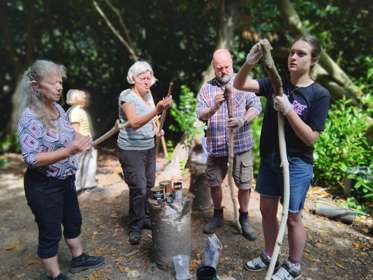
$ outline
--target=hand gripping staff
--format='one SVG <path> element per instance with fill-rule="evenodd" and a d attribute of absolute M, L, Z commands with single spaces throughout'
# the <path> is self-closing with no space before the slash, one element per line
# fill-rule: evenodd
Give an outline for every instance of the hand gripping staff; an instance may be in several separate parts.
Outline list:
<path fill-rule="evenodd" d="M 167 113 L 167 109 L 165 109 L 164 111 L 163 109 L 161 116 L 159 126 L 159 133 L 161 133 L 162 129 L 163 128 Z M 164 142 L 164 136 L 157 136 L 156 139 L 156 147 L 155 151 L 156 153 L 156 157 L 158 154 L 159 146 L 161 138 Z M 172 91 L 173 82 L 170 82 L 168 90 L 167 95 L 166 97 L 170 96 Z M 166 153 L 166 150 L 165 151 Z"/>

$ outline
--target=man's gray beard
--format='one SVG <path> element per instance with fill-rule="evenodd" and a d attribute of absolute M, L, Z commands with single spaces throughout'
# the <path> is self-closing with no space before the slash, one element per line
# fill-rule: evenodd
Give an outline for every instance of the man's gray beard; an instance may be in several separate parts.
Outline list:
<path fill-rule="evenodd" d="M 231 74 L 226 74 L 228 75 L 224 75 L 223 77 L 216 76 L 216 79 L 223 85 L 227 84 L 231 79 L 233 75 Z"/>

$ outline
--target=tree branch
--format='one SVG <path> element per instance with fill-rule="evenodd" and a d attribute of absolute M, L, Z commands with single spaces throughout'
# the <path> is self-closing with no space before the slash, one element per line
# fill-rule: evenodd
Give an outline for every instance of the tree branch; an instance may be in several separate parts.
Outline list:
<path fill-rule="evenodd" d="M 331 79 L 333 79 L 334 83 L 344 88 L 349 92 L 352 92 L 349 95 L 353 100 L 357 102 L 360 98 L 362 94 L 353 83 L 349 77 L 329 55 L 323 50 L 320 57 L 319 63 L 329 74 Z M 299 36 L 309 33 L 307 29 L 305 28 L 294 7 L 289 0 L 280 0 L 277 1 L 281 16 L 286 23 L 292 30 L 296 34 Z"/>
<path fill-rule="evenodd" d="M 136 52 L 113 25 L 106 15 L 100 7 L 98 3 L 95 1 L 93 1 L 93 4 L 95 8 L 99 14 L 104 20 L 107 25 L 113 33 L 124 46 L 128 51 L 132 60 L 138 60 L 139 57 L 138 56 Z"/>
<path fill-rule="evenodd" d="M 109 0 L 105 0 L 106 3 L 110 8 L 116 15 L 121 26 L 124 32 L 127 39 L 128 43 L 131 47 L 133 49 L 135 49 L 135 45 L 132 39 L 131 38 L 130 33 L 127 27 L 124 22 L 122 17 L 119 11 Z"/>

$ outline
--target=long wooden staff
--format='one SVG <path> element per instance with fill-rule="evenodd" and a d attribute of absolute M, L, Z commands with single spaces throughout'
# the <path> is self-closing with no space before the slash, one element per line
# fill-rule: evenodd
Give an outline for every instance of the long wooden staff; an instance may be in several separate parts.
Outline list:
<path fill-rule="evenodd" d="M 122 128 L 125 128 L 129 126 L 130 125 L 128 121 L 124 123 L 120 123 L 117 119 L 113 127 L 108 131 L 96 139 L 92 141 L 92 146 L 95 146 L 107 140 L 108 139 Z"/>
<path fill-rule="evenodd" d="M 279 230 L 277 236 L 275 245 L 271 259 L 270 265 L 267 271 L 265 278 L 266 280 L 270 280 L 273 274 L 274 270 L 280 251 L 283 240 L 287 222 L 288 217 L 289 199 L 289 193 L 290 189 L 289 180 L 289 166 L 287 158 L 286 145 L 285 135 L 284 130 L 284 116 L 279 112 L 277 113 L 278 121 L 278 127 L 279 147 L 281 160 L 281 164 L 283 173 L 283 186 L 284 186 L 282 215 Z M 279 75 L 277 70 L 273 59 L 271 55 L 271 45 L 266 41 L 260 44 L 263 52 L 263 66 L 270 80 L 276 96 L 282 96 L 283 94 L 282 81 Z"/>
<path fill-rule="evenodd" d="M 234 128 L 229 128 L 228 131 L 228 183 L 230 190 L 231 197 L 233 206 L 234 216 L 234 221 L 241 235 L 242 231 L 239 221 L 238 214 L 238 208 L 237 201 L 235 196 L 234 187 L 235 189 L 233 178 L 233 173 L 232 175 L 233 170 L 234 154 L 234 137 L 236 129 Z M 229 119 L 233 117 L 232 91 L 233 88 L 228 83 L 225 88 L 225 96 L 227 103 L 228 115 Z"/>
<path fill-rule="evenodd" d="M 122 124 L 117 119 L 113 127 L 108 131 L 99 137 L 92 141 L 92 146 L 96 146 L 101 143 L 107 140 L 122 128 L 128 127 L 130 122 L 126 122 Z M 79 159 L 82 165 L 81 167 L 80 167 L 83 172 L 80 173 L 80 182 L 81 186 L 85 186 L 85 183 L 87 179 L 86 176 L 85 172 L 84 172 L 86 168 L 87 158 L 89 156 L 91 156 L 90 149 L 86 151 L 82 152 L 80 159 Z"/>
<path fill-rule="evenodd" d="M 160 133 L 162 129 L 166 118 L 167 113 L 167 109 L 164 109 L 161 115 L 159 127 L 159 131 Z M 161 137 L 163 137 L 164 136 L 158 137 L 157 135 L 156 142 L 156 148 L 155 153 L 156 151 L 156 157 L 158 154 L 159 146 Z M 172 85 L 173 87 L 173 82 L 170 82 L 167 94 L 166 98 L 167 97 L 171 95 Z"/>

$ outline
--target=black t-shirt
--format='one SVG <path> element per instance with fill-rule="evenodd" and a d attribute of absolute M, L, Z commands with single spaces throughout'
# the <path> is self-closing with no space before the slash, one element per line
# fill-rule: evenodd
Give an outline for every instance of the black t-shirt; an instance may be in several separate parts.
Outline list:
<path fill-rule="evenodd" d="M 325 122 L 330 104 L 330 95 L 327 89 L 315 82 L 308 86 L 297 88 L 288 81 L 284 81 L 283 88 L 284 92 L 288 97 L 293 106 L 294 110 L 303 121 L 313 130 L 321 132 L 324 128 Z M 261 156 L 269 154 L 274 152 L 279 154 L 277 112 L 273 107 L 273 98 L 274 92 L 271 83 L 269 79 L 258 80 L 260 88 L 258 95 L 267 97 L 267 102 L 265 110 L 260 140 L 260 150 Z M 291 156 L 300 156 L 305 162 L 313 163 L 313 146 L 307 146 L 295 133 L 285 117 L 285 134 L 287 150 L 287 154 Z"/>

